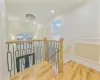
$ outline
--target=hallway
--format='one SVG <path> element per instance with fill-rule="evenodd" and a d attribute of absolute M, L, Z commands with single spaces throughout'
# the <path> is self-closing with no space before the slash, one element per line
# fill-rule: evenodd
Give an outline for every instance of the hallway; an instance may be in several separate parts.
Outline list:
<path fill-rule="evenodd" d="M 65 80 L 99 80 L 100 78 L 100 25 L 100 0 L 0 0 L 0 80 L 8 80 L 11 76 L 11 79 L 13 75 L 16 79 L 13 80 L 17 80 L 29 80 L 36 78 L 34 79 L 43 80 L 54 80 L 58 79 Z M 42 64 L 41 62 L 41 61 L 45 61 L 46 59 L 48 62 Z M 45 67 L 41 70 L 39 66 L 40 66 Z M 31 77 L 26 78 L 24 77 L 26 76 L 30 76 Z M 45 65 L 44 64 L 47 64 L 47 66 Z"/>

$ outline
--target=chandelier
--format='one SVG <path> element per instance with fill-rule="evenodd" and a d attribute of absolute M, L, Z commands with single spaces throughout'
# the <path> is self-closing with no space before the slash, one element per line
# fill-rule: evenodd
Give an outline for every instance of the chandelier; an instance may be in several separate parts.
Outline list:
<path fill-rule="evenodd" d="M 29 20 L 34 20 L 35 18 L 35 16 L 31 14 L 26 14 L 25 17 Z"/>

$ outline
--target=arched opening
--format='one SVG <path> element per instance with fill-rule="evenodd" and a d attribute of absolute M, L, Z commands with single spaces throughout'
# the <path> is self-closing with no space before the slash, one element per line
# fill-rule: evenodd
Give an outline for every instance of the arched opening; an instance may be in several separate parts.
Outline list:
<path fill-rule="evenodd" d="M 16 34 L 16 39 L 19 40 L 32 40 L 32 35 L 30 33 L 24 32 L 25 33 L 21 33 L 17 35 Z"/>

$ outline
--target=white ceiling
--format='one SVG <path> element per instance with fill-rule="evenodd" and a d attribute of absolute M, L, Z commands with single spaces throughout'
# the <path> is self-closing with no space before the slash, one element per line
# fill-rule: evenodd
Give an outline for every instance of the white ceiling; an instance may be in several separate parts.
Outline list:
<path fill-rule="evenodd" d="M 23 2 L 21 3 L 25 2 L 23 3 L 28 2 L 44 2 L 42 3 L 47 2 L 59 2 L 57 3 L 62 2 L 66 2 L 71 1 L 75 1 L 76 2 L 81 0 L 6 0 L 9 2 L 16 2 L 14 3 L 19 2 Z"/>
<path fill-rule="evenodd" d="M 7 0 L 7 7 L 8 15 L 10 16 L 14 16 L 19 17 L 24 19 L 25 18 L 25 14 L 30 13 L 36 16 L 36 20 L 42 23 L 43 22 L 47 22 L 53 19 L 51 18 L 54 16 L 56 16 L 60 15 L 66 12 L 71 8 L 76 6 L 76 5 L 81 3 L 85 1 L 86 0 Z M 50 12 L 52 9 L 55 10 L 55 14 L 53 15 L 50 13 Z"/>

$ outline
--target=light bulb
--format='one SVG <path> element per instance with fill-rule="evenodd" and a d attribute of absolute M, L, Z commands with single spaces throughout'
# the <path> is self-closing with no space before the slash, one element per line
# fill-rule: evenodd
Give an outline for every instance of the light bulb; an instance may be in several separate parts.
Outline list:
<path fill-rule="evenodd" d="M 16 37 L 12 36 L 12 40 L 15 40 L 15 38 Z"/>
<path fill-rule="evenodd" d="M 38 37 L 34 36 L 34 40 L 35 39 Z"/>
<path fill-rule="evenodd" d="M 55 11 L 53 10 L 51 10 L 52 15 Z"/>

